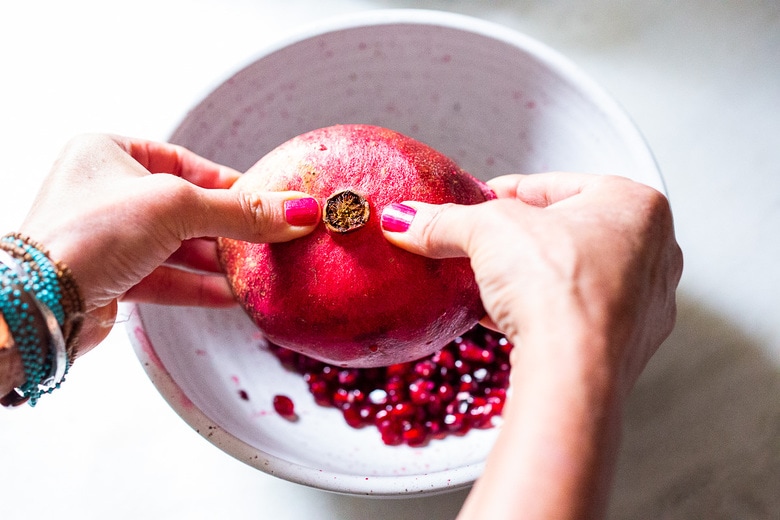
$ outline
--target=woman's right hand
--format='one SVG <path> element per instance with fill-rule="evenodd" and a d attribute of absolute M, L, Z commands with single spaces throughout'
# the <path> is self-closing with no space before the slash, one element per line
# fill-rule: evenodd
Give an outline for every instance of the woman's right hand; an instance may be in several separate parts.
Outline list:
<path fill-rule="evenodd" d="M 682 254 L 675 239 L 672 216 L 667 199 L 656 190 L 622 177 L 557 172 L 531 175 L 507 175 L 488 182 L 499 198 L 473 206 L 423 204 L 411 201 L 402 203 L 417 210 L 406 232 L 385 232 L 388 240 L 409 251 L 429 257 L 469 256 L 488 316 L 485 323 L 503 332 L 520 345 L 539 335 L 574 334 L 609 337 L 609 351 L 601 353 L 622 382 L 627 393 L 653 353 L 670 332 L 676 319 L 675 292 L 682 270 Z"/>
<path fill-rule="evenodd" d="M 672 329 L 676 314 L 675 293 L 682 271 L 682 255 L 675 238 L 671 212 L 666 198 L 655 190 L 624 178 L 566 173 L 500 176 L 490 183 L 499 198 L 475 206 L 433 205 L 411 202 L 386 208 L 382 221 L 404 231 L 385 232 L 388 240 L 409 251 L 431 257 L 469 256 L 488 316 L 484 322 L 504 332 L 515 345 L 511 359 L 511 394 L 503 409 L 504 422 L 484 468 L 460 514 L 459 519 L 552 519 L 599 518 L 605 513 L 620 436 L 622 411 L 626 397 L 649 359 Z"/>

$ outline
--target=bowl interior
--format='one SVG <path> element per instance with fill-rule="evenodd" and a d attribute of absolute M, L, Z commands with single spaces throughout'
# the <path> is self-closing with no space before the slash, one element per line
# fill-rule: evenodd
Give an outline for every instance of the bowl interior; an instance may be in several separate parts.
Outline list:
<path fill-rule="evenodd" d="M 190 113 L 171 138 L 205 156 L 244 172 L 270 150 L 292 137 L 316 128 L 343 123 L 363 123 L 388 127 L 429 144 L 457 161 L 461 167 L 483 180 L 504 174 L 564 170 L 623 175 L 661 189 L 662 183 L 653 158 L 635 128 L 612 99 L 568 61 L 534 40 L 485 22 L 444 13 L 393 11 L 370 14 L 341 28 L 293 41 L 263 56 L 223 83 Z"/>
<path fill-rule="evenodd" d="M 337 123 L 365 123 L 389 127 L 418 139 L 447 154 L 472 174 L 485 180 L 504 173 L 528 173 L 551 170 L 575 170 L 626 175 L 662 190 L 663 184 L 652 157 L 640 135 L 614 102 L 568 61 L 537 42 L 496 25 L 458 15 L 415 11 L 371 12 L 318 26 L 265 52 L 212 91 L 183 120 L 170 139 L 206 157 L 244 171 L 275 146 L 300 133 Z M 498 429 L 483 430 L 431 442 L 423 448 L 384 447 L 376 430 L 349 428 L 336 410 L 316 406 L 300 376 L 288 372 L 262 347 L 262 336 L 240 309 L 217 310 L 136 305 L 130 309 L 129 333 L 149 376 L 174 409 L 195 429 L 226 452 L 262 470 L 299 483 L 337 492 L 386 496 L 413 493 L 436 493 L 469 485 L 479 474 Z M 271 401 L 277 392 L 292 396 L 299 420 L 287 421 L 273 412 Z"/>

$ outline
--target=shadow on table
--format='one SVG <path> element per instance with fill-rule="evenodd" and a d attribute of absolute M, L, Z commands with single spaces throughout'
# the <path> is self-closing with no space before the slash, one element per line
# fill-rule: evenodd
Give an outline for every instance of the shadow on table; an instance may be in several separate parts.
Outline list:
<path fill-rule="evenodd" d="M 609 515 L 609 519 L 767 519 L 780 512 L 780 369 L 767 357 L 758 340 L 703 305 L 683 295 L 679 299 L 678 322 L 674 332 L 652 360 L 633 392 L 627 407 L 623 441 Z M 321 495 L 324 518 L 365 519 L 445 520 L 454 518 L 466 497 L 467 490 L 447 495 L 409 499 L 386 500 L 326 494 Z"/>
<path fill-rule="evenodd" d="M 671 336 L 654 357 L 632 393 L 625 418 L 624 436 L 610 511 L 610 519 L 688 519 L 692 518 L 727 519 L 777 518 L 780 513 L 780 367 L 773 363 L 757 338 L 683 294 L 679 299 L 678 323 Z"/>

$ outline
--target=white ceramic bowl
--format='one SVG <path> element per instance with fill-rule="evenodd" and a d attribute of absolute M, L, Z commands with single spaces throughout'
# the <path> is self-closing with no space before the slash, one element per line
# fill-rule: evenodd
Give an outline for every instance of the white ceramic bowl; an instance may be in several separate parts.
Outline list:
<path fill-rule="evenodd" d="M 416 138 L 447 154 L 473 174 L 485 180 L 500 174 L 566 170 L 621 174 L 663 190 L 663 183 L 652 156 L 637 130 L 615 102 L 570 62 L 541 43 L 500 26 L 460 15 L 428 11 L 373 11 L 327 21 L 297 34 L 260 54 L 257 59 L 221 84 L 186 116 L 170 139 L 216 161 L 245 170 L 268 151 L 299 133 L 338 123 L 366 123 L 389 127 Z M 480 473 L 498 429 L 472 431 L 464 436 L 434 441 L 421 448 L 383 446 L 377 430 L 349 428 L 336 410 L 316 406 L 301 377 L 283 370 L 274 356 L 261 348 L 262 336 L 241 310 L 216 310 L 139 305 L 131 308 L 128 330 L 139 358 L 162 395 L 187 423 L 225 452 L 261 470 L 294 482 L 340 493 L 381 496 L 445 492 L 470 485 Z M 300 420 L 292 423 L 273 412 L 271 401 L 276 392 L 293 397 Z"/>

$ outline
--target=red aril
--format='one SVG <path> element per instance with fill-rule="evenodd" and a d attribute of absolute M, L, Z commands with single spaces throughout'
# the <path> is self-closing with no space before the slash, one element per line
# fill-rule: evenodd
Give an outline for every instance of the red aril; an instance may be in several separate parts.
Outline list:
<path fill-rule="evenodd" d="M 436 203 L 476 204 L 495 197 L 490 188 L 459 168 L 452 160 L 424 144 L 396 132 L 379 127 L 363 125 L 342 125 L 315 130 L 292 139 L 261 158 L 234 186 L 254 192 L 295 190 L 305 192 L 318 199 L 323 210 L 323 221 L 310 235 L 282 244 L 257 244 L 225 239 L 219 240 L 221 260 L 238 300 L 272 343 L 338 366 L 373 367 L 405 362 L 429 355 L 474 326 L 484 313 L 468 258 L 432 259 L 414 255 L 390 244 L 381 233 L 380 216 L 386 205 L 408 200 Z"/>
<path fill-rule="evenodd" d="M 287 419 L 293 419 L 297 418 L 293 401 L 287 395 L 278 394 L 273 397 L 272 403 L 275 410 L 278 414 Z"/>

